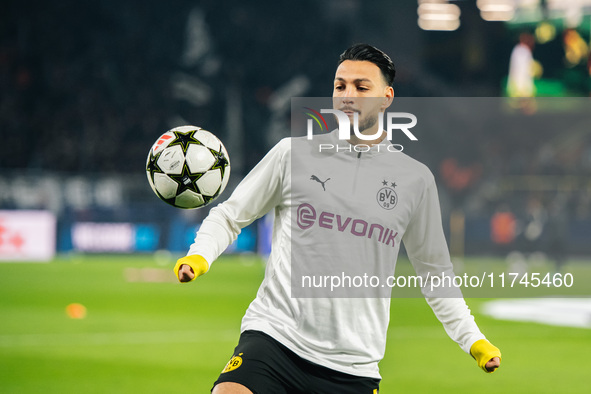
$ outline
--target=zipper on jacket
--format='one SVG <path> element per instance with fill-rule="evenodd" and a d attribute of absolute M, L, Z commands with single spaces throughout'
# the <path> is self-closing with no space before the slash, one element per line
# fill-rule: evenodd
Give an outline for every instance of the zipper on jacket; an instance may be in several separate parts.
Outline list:
<path fill-rule="evenodd" d="M 358 152 L 357 156 L 357 160 L 355 160 L 355 166 L 353 174 L 352 190 L 352 194 L 354 194 L 357 190 L 357 184 L 359 171 L 361 163 L 361 160 L 360 160 L 362 152 Z"/>

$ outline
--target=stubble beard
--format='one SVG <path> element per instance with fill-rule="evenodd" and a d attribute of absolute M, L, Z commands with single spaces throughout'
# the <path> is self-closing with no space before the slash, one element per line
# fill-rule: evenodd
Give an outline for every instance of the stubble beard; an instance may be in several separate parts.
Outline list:
<path fill-rule="evenodd" d="M 366 130 L 370 129 L 372 127 L 377 123 L 377 118 L 378 120 L 377 113 L 374 117 L 370 114 L 364 118 L 359 121 L 358 129 L 360 133 L 362 133 Z M 352 120 L 351 123 L 350 129 L 351 135 L 354 135 L 354 125 Z"/>

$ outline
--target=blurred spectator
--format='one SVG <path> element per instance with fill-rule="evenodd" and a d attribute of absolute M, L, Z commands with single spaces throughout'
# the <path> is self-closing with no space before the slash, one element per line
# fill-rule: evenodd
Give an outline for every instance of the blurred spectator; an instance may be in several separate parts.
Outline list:
<path fill-rule="evenodd" d="M 511 54 L 510 60 L 507 91 L 511 97 L 532 97 L 535 95 L 534 78 L 534 62 L 532 52 L 535 45 L 535 38 L 530 34 L 526 33 L 522 33 L 519 38 L 519 42 L 514 48 Z"/>
<path fill-rule="evenodd" d="M 482 173 L 482 167 L 480 163 L 472 163 L 465 165 L 461 165 L 455 157 L 450 157 L 443 160 L 440 165 L 440 173 L 445 186 L 452 192 L 455 197 L 462 199 L 472 186 L 478 181 Z"/>
<path fill-rule="evenodd" d="M 515 216 L 506 205 L 502 205 L 491 218 L 491 238 L 494 243 L 499 246 L 501 250 L 506 252 L 515 239 L 516 235 L 516 226 L 517 222 Z"/>

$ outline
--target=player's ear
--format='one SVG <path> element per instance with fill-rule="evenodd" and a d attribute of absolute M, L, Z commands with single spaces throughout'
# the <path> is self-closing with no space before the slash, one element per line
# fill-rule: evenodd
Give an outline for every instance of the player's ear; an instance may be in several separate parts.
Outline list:
<path fill-rule="evenodd" d="M 385 97 L 384 97 L 382 105 L 381 104 L 382 111 L 389 107 L 392 103 L 394 95 L 394 91 L 392 87 L 388 86 L 385 91 Z"/>

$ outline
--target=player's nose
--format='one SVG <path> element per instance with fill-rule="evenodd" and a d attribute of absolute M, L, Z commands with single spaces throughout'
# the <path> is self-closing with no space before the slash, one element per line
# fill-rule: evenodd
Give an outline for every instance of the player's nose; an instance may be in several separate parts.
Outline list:
<path fill-rule="evenodd" d="M 349 94 L 346 94 L 344 95 L 341 100 L 343 106 L 350 106 L 354 104 L 355 102 L 355 98 L 352 94 L 354 93 L 350 92 L 345 92 Z"/>

